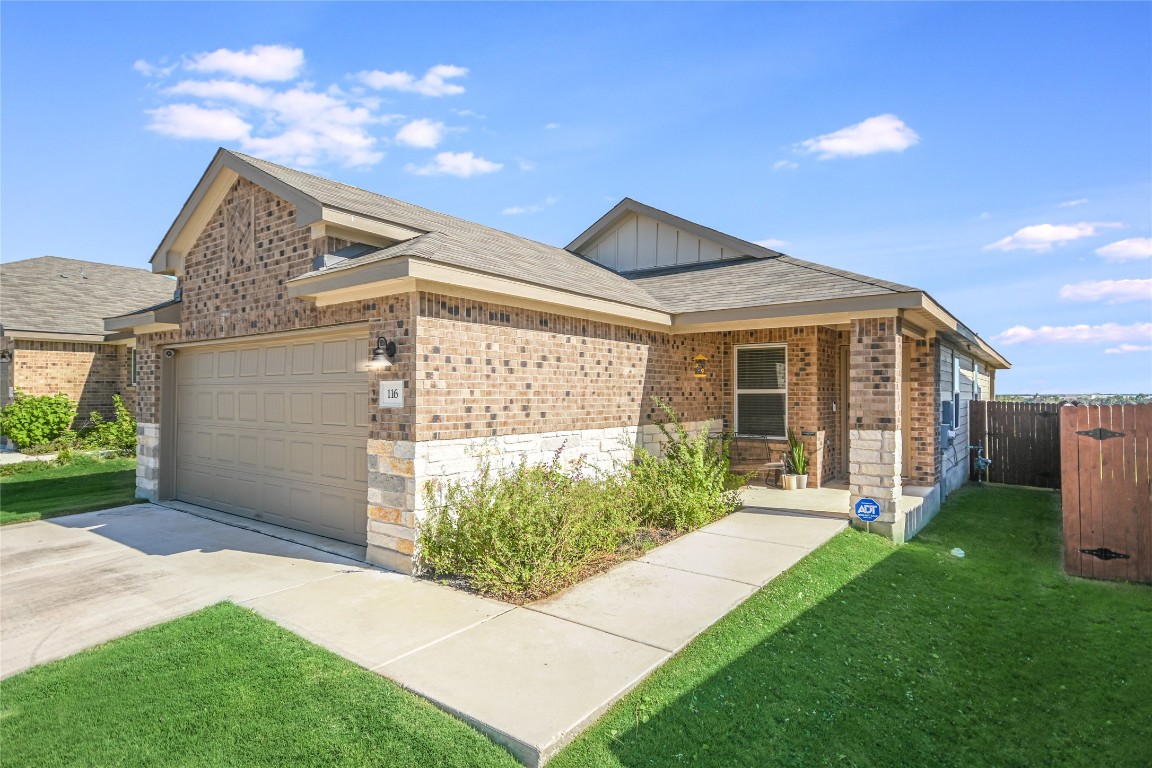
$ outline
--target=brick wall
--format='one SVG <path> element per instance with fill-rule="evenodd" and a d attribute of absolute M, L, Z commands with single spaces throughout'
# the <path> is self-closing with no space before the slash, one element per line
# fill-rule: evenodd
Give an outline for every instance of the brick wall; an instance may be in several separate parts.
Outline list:
<path fill-rule="evenodd" d="M 660 417 L 650 397 L 661 396 L 687 421 L 722 418 L 721 370 L 713 363 L 708 378 L 694 378 L 690 361 L 698 354 L 706 354 L 712 362 L 721 358 L 719 335 L 674 336 L 562 315 L 421 292 L 418 306 L 415 372 L 416 402 L 414 440 L 435 440 L 641 425 Z"/>
<path fill-rule="evenodd" d="M 903 470 L 911 485 L 934 486 L 940 479 L 938 458 L 939 454 L 938 418 L 939 382 L 936 373 L 938 362 L 936 339 L 905 339 L 904 344 L 911 345 L 909 360 L 911 365 L 906 373 L 910 392 L 909 401 L 909 413 L 905 414 L 904 439 L 910 441 L 910 465 Z"/>
<path fill-rule="evenodd" d="M 131 410 L 134 406 L 135 394 L 130 385 L 130 351 L 125 345 L 94 343 L 64 342 L 20 339 L 12 342 L 13 356 L 11 367 L 14 387 L 27 394 L 36 395 L 64 394 L 79 405 L 76 426 L 84 425 L 92 411 L 96 411 L 106 418 L 114 418 L 113 395 L 120 394 Z"/>

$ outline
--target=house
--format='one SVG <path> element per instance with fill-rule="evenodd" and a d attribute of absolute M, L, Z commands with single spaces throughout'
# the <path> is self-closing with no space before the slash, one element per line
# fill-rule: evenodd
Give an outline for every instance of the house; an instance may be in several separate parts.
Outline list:
<path fill-rule="evenodd" d="M 803 261 L 625 199 L 564 248 L 550 246 L 224 149 L 218 152 L 150 260 L 154 272 L 178 277 L 182 298 L 175 304 L 109 318 L 107 330 L 135 334 L 139 359 L 139 494 L 155 500 L 176 499 L 364 545 L 369 561 L 401 571 L 410 570 L 427 480 L 472 474 L 480 461 L 582 457 L 600 467 L 630 456 L 627 440 L 658 450 L 653 395 L 666 399 L 692 429 L 711 423 L 783 447 L 790 427 L 811 452 L 810 485 L 844 478 L 854 499 L 874 499 L 880 512 L 869 528 L 901 542 L 921 527 L 944 494 L 967 478 L 966 402 L 993 394 L 995 370 L 1008 367 L 1004 358 L 922 290 Z M 913 516 L 903 501 L 906 489 L 925 501 Z"/>
<path fill-rule="evenodd" d="M 133 361 L 135 340 L 132 335 L 106 331 L 103 318 L 172 299 L 176 281 L 144 269 L 49 256 L 0 264 L 0 406 L 11 401 L 15 388 L 32 395 L 53 395 L 61 393 L 80 405 L 77 420 L 82 423 L 93 410 L 108 418 L 114 417 L 113 394 L 121 394 L 129 408 L 135 408 Z"/>

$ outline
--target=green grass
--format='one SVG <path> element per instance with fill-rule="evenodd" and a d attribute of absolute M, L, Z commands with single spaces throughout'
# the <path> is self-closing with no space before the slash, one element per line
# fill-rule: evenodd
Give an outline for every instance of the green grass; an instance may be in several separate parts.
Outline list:
<path fill-rule="evenodd" d="M 41 461 L 26 471 L 0 478 L 0 525 L 29 521 L 135 503 L 135 458 L 100 459 L 82 456 L 65 466 L 53 466 Z"/>
<path fill-rule="evenodd" d="M 961 491 L 922 535 L 903 548 L 854 530 L 841 534 L 713 627 L 624 699 L 549 766 L 906 766 L 1147 766 L 1152 764 L 1152 667 L 1152 591 L 1151 587 L 1071 579 L 1059 572 L 1060 524 L 1057 494 L 1030 489 L 985 486 Z M 967 551 L 963 560 L 948 553 L 956 546 Z"/>
<path fill-rule="evenodd" d="M 390 682 L 305 641 L 249 611 L 226 602 L 0 682 L 0 745 L 4 765 L 32 767 L 91 766 L 205 766 L 386 766 L 393 768 L 436 766 L 517 766 L 511 756 L 474 730 Z"/>

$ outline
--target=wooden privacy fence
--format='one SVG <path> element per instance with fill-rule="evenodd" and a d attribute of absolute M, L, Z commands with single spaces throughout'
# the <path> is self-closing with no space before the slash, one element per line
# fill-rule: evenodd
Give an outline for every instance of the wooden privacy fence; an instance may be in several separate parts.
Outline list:
<path fill-rule="evenodd" d="M 1061 406 L 1057 404 L 1023 403 L 974 400 L 970 402 L 970 440 L 974 446 L 978 441 L 984 446 L 984 457 L 992 460 L 985 477 L 989 482 L 1049 488 L 1061 488 L 1060 428 L 1059 423 Z"/>
<path fill-rule="evenodd" d="M 1065 570 L 1071 575 L 1093 578 L 1152 582 L 1152 418 L 1152 404 L 1107 406 L 1061 406 L 1059 410 L 1062 465 L 1062 493 Z"/>

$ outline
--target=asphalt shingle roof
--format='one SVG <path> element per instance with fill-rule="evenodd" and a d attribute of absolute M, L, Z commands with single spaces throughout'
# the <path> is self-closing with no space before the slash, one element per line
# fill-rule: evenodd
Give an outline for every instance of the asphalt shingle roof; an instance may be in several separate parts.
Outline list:
<path fill-rule="evenodd" d="M 652 297 L 613 271 L 571 252 L 344 184 L 237 153 L 232 154 L 314 199 L 322 205 L 440 235 L 434 240 L 415 238 L 408 247 L 420 252 L 408 254 L 405 247 L 396 246 L 327 268 L 325 272 L 401 255 L 410 255 L 590 296 L 600 297 L 639 307 L 661 309 Z"/>
<path fill-rule="evenodd" d="M 391 258 L 412 256 L 640 307 L 679 313 L 906 292 L 918 289 L 781 255 L 620 274 L 574 253 L 334 181 L 237 153 L 230 154 L 309 196 L 323 206 L 378 219 L 428 233 L 396 245 L 310 273 L 326 273 Z M 762 250 L 749 243 L 750 250 Z"/>
<path fill-rule="evenodd" d="M 141 269 L 51 256 L 44 256 L 25 260 L 0 264 L 0 321 L 6 332 L 17 330 L 40 332 L 86 334 L 105 334 L 103 318 L 124 314 L 172 299 L 176 286 L 176 280 Z"/>
<path fill-rule="evenodd" d="M 843 298 L 914 291 L 918 289 L 906 285 L 877 279 L 785 256 L 770 258 L 750 258 L 727 262 L 712 262 L 704 264 L 649 272 L 635 272 L 626 274 L 671 313 L 681 313 Z"/>

